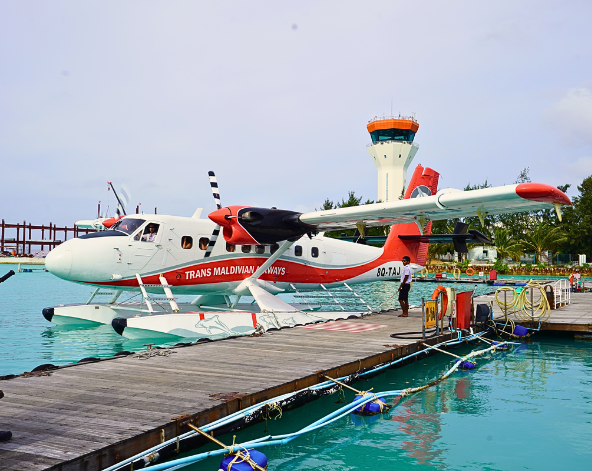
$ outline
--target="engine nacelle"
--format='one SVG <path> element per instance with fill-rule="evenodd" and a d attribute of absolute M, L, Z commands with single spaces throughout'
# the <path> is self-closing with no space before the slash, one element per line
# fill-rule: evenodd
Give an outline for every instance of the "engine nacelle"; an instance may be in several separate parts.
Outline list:
<path fill-rule="evenodd" d="M 217 210 L 209 214 L 209 218 L 223 228 L 222 232 L 225 240 L 229 243 L 239 245 L 269 245 L 289 239 L 296 239 L 307 233 L 314 232 L 315 228 L 299 222 L 300 213 L 272 208 L 259 208 L 236 205 Z"/>

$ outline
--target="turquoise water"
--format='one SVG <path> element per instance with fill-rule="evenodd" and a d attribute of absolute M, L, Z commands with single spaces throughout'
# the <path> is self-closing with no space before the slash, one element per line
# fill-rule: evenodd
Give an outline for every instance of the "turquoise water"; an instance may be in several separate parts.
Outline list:
<path fill-rule="evenodd" d="M 73 363 L 85 357 L 109 357 L 123 350 L 133 351 L 146 350 L 142 345 L 152 341 L 144 340 L 128 340 L 115 333 L 110 325 L 102 325 L 94 327 L 74 327 L 56 326 L 43 318 L 41 310 L 45 307 L 74 303 L 86 302 L 92 292 L 91 288 L 62 280 L 47 272 L 37 271 L 31 273 L 18 273 L 0 285 L 0 375 L 17 374 L 30 370 L 41 364 L 50 363 L 57 365 Z M 382 309 L 398 307 L 396 290 L 398 284 L 389 282 L 376 282 L 358 286 L 354 287 L 373 308 L 380 304 Z M 422 297 L 430 298 L 437 283 L 415 283 L 410 294 L 410 304 L 420 305 Z M 491 287 L 467 283 L 453 285 L 458 289 L 472 290 L 476 285 L 478 294 L 491 291 Z M 17 265 L 0 265 L 0 276 L 12 269 L 17 272 Z M 162 339 L 154 340 L 158 346 L 173 346 L 177 341 L 165 343 Z"/>
<path fill-rule="evenodd" d="M 478 358 L 478 368 L 470 372 L 459 371 L 443 382 L 408 398 L 388 401 L 395 406 L 388 413 L 368 418 L 361 418 L 351 415 L 309 434 L 300 437 L 286 445 L 261 449 L 269 458 L 269 470 L 277 471 L 300 470 L 422 470 L 435 469 L 458 470 L 583 470 L 592 468 L 592 343 L 569 338 L 555 339 L 539 336 L 539 340 L 522 346 L 495 359 Z M 442 355 L 436 355 L 397 369 L 391 369 L 368 381 L 354 383 L 357 388 L 384 391 L 421 385 L 440 376 L 453 363 Z M 282 419 L 268 421 L 267 431 L 273 435 L 296 431 L 341 406 L 335 403 L 337 395 L 321 398 L 300 408 L 284 413 Z M 237 433 L 237 443 L 266 435 L 264 422 Z M 221 458 L 212 458 L 182 469 L 189 471 L 217 470 Z M 216 436 L 224 443 L 232 443 L 232 435 Z M 468 352 L 472 347 L 464 346 L 454 353 Z M 346 400 L 351 402 L 354 393 L 346 392 Z M 215 447 L 200 448 L 199 453 Z"/>

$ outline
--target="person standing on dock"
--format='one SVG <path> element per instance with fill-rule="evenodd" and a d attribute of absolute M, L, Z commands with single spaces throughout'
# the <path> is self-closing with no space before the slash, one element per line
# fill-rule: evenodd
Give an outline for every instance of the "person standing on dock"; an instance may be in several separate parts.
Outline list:
<path fill-rule="evenodd" d="M 412 280 L 412 274 L 410 266 L 409 268 L 410 261 L 410 257 L 405 256 L 402 258 L 403 268 L 401 274 L 401 284 L 398 290 L 399 294 L 399 301 L 401 305 L 403 312 L 397 317 L 408 317 L 409 304 L 408 297 Z"/>

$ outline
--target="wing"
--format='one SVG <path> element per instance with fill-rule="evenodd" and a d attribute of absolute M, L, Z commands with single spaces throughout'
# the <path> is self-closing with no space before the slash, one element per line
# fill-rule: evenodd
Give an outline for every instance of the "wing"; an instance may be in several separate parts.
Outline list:
<path fill-rule="evenodd" d="M 444 189 L 431 196 L 418 197 L 391 202 L 305 213 L 299 216 L 299 221 L 320 231 L 348 229 L 361 225 L 370 226 L 410 223 L 421 220 L 425 221 L 518 212 L 545 209 L 572 204 L 567 195 L 551 185 L 535 183 L 522 183 L 512 185 L 467 191 L 452 189 Z"/>

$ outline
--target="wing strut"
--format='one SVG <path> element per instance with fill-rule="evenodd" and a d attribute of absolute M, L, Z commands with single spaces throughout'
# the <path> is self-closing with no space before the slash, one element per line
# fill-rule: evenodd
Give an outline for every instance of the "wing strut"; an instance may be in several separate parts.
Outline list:
<path fill-rule="evenodd" d="M 298 311 L 294 307 L 286 303 L 261 287 L 256 280 L 264 274 L 266 270 L 270 267 L 293 245 L 295 241 L 290 241 L 286 240 L 281 244 L 280 248 L 265 261 L 250 277 L 246 279 L 234 290 L 236 295 L 244 295 L 247 290 L 254 297 L 262 312 L 267 311 Z"/>

